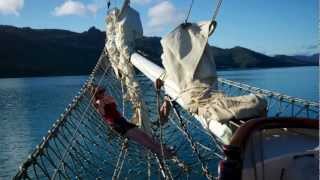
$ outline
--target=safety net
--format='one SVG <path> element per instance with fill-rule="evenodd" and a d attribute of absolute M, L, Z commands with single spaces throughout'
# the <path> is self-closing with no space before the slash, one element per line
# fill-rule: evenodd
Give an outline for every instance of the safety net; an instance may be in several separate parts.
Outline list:
<path fill-rule="evenodd" d="M 148 117 L 151 122 L 152 137 L 167 147 L 171 147 L 176 155 L 168 160 L 158 156 L 142 146 L 120 135 L 105 124 L 101 117 L 92 104 L 93 98 L 88 87 L 92 84 L 96 84 L 107 89 L 105 90 L 116 99 L 120 111 L 126 117 L 132 117 L 132 104 L 123 98 L 124 88 L 116 76 L 105 53 L 103 53 L 89 78 L 61 116 L 57 120 L 40 143 L 21 166 L 14 179 L 137 179 L 186 179 L 190 178 L 205 179 L 212 179 L 217 176 L 217 164 L 223 157 L 220 144 L 212 134 L 202 127 L 198 121 L 188 112 L 173 101 L 168 123 L 161 125 L 159 122 L 158 107 L 164 96 L 164 92 L 157 93 L 153 83 L 140 72 L 136 72 L 136 78 L 143 93 L 142 97 L 147 106 Z M 219 83 L 219 89 L 230 96 L 236 96 L 251 93 L 265 94 L 268 101 L 268 116 L 305 117 L 318 118 L 318 104 L 291 97 L 285 95 L 220 78 Z"/>

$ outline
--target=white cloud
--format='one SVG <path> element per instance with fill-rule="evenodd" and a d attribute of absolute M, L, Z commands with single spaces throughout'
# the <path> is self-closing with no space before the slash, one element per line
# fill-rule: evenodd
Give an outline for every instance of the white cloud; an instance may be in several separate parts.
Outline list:
<path fill-rule="evenodd" d="M 0 14 L 8 15 L 11 14 L 18 16 L 19 15 L 19 11 L 23 8 L 24 4 L 24 0 L 0 0 Z"/>
<path fill-rule="evenodd" d="M 150 0 L 131 0 L 132 3 L 137 4 L 145 5 L 150 3 L 152 1 Z"/>
<path fill-rule="evenodd" d="M 94 4 L 90 4 L 88 5 L 87 6 L 87 11 L 90 12 L 90 13 L 95 15 L 99 9 L 98 5 Z"/>
<path fill-rule="evenodd" d="M 94 4 L 88 4 L 86 5 L 79 1 L 69 0 L 67 0 L 62 4 L 54 9 L 53 14 L 53 15 L 58 16 L 78 15 L 80 16 L 89 14 L 94 15 L 96 14 L 99 9 L 98 5 Z"/>
<path fill-rule="evenodd" d="M 171 2 L 167 1 L 163 1 L 150 8 L 148 11 L 148 14 L 149 20 L 147 24 L 149 29 L 150 29 L 155 32 L 159 32 L 163 30 L 165 28 L 169 26 L 175 26 L 183 22 L 184 14 L 178 10 L 177 9 Z"/>

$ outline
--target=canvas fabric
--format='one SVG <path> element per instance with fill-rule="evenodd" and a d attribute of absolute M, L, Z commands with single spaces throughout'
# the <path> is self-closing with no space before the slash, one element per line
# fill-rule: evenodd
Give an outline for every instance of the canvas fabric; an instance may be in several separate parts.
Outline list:
<path fill-rule="evenodd" d="M 226 97 L 223 93 L 218 91 L 217 86 L 217 80 L 216 67 L 213 54 L 211 48 L 208 44 L 208 38 L 212 31 L 211 22 L 202 22 L 186 25 L 180 25 L 161 40 L 161 44 L 163 48 L 162 61 L 164 67 L 166 71 L 166 79 L 169 79 L 177 84 L 180 93 L 178 98 L 181 98 L 184 103 L 188 108 L 190 112 L 194 113 L 205 119 L 206 123 L 203 125 L 207 128 L 215 128 L 210 125 L 210 122 L 215 121 L 223 123 L 233 119 L 241 119 L 265 115 L 266 107 L 266 102 L 262 96 L 252 94 L 248 95 L 235 97 Z"/>

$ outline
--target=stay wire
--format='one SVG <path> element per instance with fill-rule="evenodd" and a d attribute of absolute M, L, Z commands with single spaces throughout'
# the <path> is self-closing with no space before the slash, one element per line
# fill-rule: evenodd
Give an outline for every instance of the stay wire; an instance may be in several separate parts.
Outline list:
<path fill-rule="evenodd" d="M 212 22 L 215 21 L 216 18 L 218 14 L 223 0 L 218 0 L 214 13 L 212 17 L 212 21 L 211 19 Z"/>
<path fill-rule="evenodd" d="M 216 19 L 222 4 L 223 0 L 218 0 L 216 7 L 211 20 L 212 22 L 216 20 L 214 19 Z M 192 8 L 194 3 L 194 0 L 191 0 L 191 1 L 188 12 L 185 19 L 185 23 L 187 23 L 190 17 Z"/>
<path fill-rule="evenodd" d="M 109 11 L 111 4 L 111 0 L 107 0 L 107 8 Z"/>
<path fill-rule="evenodd" d="M 194 0 L 191 0 L 191 1 L 187 15 L 185 19 L 185 23 L 187 23 L 190 16 L 191 12 L 194 2 Z"/>

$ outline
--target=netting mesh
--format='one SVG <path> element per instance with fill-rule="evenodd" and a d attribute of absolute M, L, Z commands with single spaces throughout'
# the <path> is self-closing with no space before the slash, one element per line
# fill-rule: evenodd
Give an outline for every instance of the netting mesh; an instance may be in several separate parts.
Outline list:
<path fill-rule="evenodd" d="M 14 179 L 137 179 L 186 179 L 190 178 L 205 179 L 213 179 L 217 174 L 217 163 L 223 156 L 214 137 L 199 124 L 189 113 L 173 102 L 173 110 L 170 115 L 168 123 L 161 127 L 158 122 L 157 95 L 153 83 L 138 72 L 138 79 L 144 99 L 148 107 L 149 118 L 152 123 L 152 136 L 167 147 L 172 146 L 176 154 L 175 158 L 166 160 L 158 157 L 142 146 L 119 135 L 103 122 L 100 116 L 92 105 L 92 96 L 87 89 L 88 85 L 92 83 L 105 87 L 108 93 L 115 97 L 120 111 L 122 111 L 125 117 L 131 117 L 131 104 L 124 101 L 122 96 L 123 88 L 115 76 L 106 56 L 102 55 L 89 79 L 62 115 L 54 124 L 48 134 L 23 164 Z M 232 96 L 250 93 L 261 93 L 268 96 L 268 116 L 297 116 L 318 118 L 318 104 L 308 102 L 230 81 L 219 78 L 219 89 Z M 160 98 L 164 95 L 161 91 Z"/>

